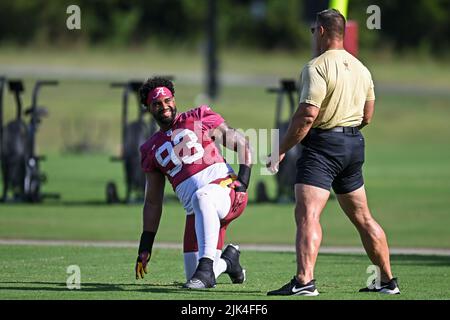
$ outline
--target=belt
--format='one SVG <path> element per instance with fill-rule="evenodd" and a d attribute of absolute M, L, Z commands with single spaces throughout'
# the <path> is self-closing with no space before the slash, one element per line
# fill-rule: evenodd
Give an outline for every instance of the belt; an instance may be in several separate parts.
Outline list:
<path fill-rule="evenodd" d="M 356 127 L 344 127 L 340 126 L 342 127 L 336 127 L 329 129 L 325 129 L 313 128 L 313 130 L 316 130 L 322 132 L 331 132 L 348 133 L 352 133 L 354 134 L 358 132 L 360 130 Z"/>

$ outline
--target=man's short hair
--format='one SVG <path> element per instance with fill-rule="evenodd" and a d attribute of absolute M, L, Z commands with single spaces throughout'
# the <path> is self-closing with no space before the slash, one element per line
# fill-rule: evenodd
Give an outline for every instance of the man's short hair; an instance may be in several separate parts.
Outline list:
<path fill-rule="evenodd" d="M 139 92 L 140 100 L 141 104 L 147 106 L 147 101 L 149 92 L 158 87 L 165 87 L 169 89 L 174 96 L 175 92 L 174 85 L 172 81 L 166 78 L 158 77 L 152 77 L 154 78 L 150 78 L 140 87 Z"/>
<path fill-rule="evenodd" d="M 346 22 L 345 18 L 338 10 L 334 9 L 327 9 L 317 13 L 317 18 L 316 18 L 318 25 L 321 25 L 327 31 L 331 38 L 343 39 L 345 32 L 345 26 Z"/>

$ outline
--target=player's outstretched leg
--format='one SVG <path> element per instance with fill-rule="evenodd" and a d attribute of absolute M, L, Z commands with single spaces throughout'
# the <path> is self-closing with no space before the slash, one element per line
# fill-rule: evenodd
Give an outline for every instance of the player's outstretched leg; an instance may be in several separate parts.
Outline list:
<path fill-rule="evenodd" d="M 233 284 L 238 284 L 243 283 L 246 279 L 246 270 L 241 267 L 239 259 L 240 257 L 240 253 L 238 245 L 229 244 L 222 253 L 221 258 L 225 260 L 227 265 L 226 273 L 228 274 Z"/>
<path fill-rule="evenodd" d="M 194 274 L 190 280 L 185 283 L 184 288 L 193 289 L 199 289 L 212 288 L 216 286 L 215 275 L 213 269 L 213 265 L 214 261 L 208 258 L 201 258 Z"/>

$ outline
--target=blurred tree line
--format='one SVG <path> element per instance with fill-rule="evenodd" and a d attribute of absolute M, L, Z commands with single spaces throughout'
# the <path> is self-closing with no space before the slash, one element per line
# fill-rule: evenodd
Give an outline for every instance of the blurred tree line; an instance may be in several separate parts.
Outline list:
<path fill-rule="evenodd" d="M 166 45 L 180 44 L 195 46 L 204 41 L 207 6 L 207 0 L 17 0 L 0 2 L 0 44 L 25 45 L 54 45 L 58 46 L 93 45 L 139 46 L 151 43 Z M 450 0 L 349 0 L 348 18 L 359 22 L 360 48 L 371 49 L 386 47 L 401 51 L 414 49 L 429 52 L 438 55 L 444 55 L 449 48 L 450 28 L 448 16 L 450 12 Z M 310 46 L 310 38 L 306 8 L 309 0 L 218 0 L 218 37 L 220 45 L 226 47 L 242 47 L 269 50 L 277 49 L 292 50 Z M 65 9 L 72 4 L 77 4 L 81 9 L 81 30 L 70 31 L 66 27 L 67 14 Z M 381 30 L 367 30 L 366 21 L 369 16 L 365 11 L 370 4 L 377 4 L 381 9 Z"/>

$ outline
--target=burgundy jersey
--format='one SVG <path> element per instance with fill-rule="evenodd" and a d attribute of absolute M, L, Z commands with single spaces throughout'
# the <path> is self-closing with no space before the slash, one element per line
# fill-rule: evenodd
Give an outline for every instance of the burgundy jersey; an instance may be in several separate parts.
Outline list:
<path fill-rule="evenodd" d="M 233 172 L 231 167 L 227 164 L 213 140 L 209 137 L 208 132 L 223 123 L 224 119 L 218 114 L 213 111 L 208 106 L 204 105 L 177 115 L 171 129 L 167 131 L 158 131 L 140 147 L 141 155 L 141 165 L 144 172 L 159 171 L 167 177 L 180 200 L 188 213 L 192 212 L 191 198 L 195 191 L 214 180 L 225 177 Z"/>

